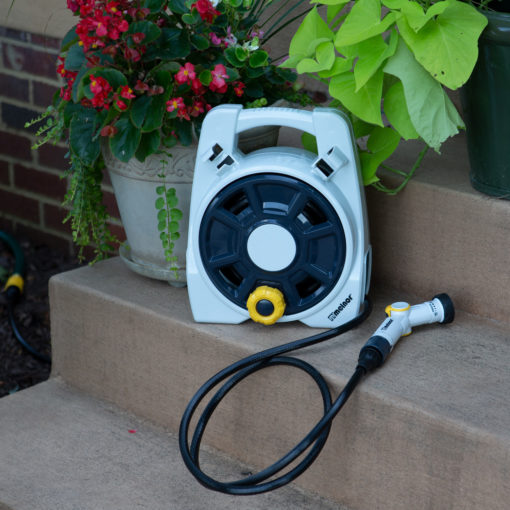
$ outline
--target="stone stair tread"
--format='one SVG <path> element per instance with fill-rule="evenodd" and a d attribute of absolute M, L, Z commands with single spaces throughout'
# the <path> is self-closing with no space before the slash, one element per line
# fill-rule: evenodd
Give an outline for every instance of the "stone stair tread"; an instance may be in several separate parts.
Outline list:
<path fill-rule="evenodd" d="M 91 397 L 69 387 L 57 377 L 46 382 L 0 400 L 0 510 L 46 510 L 50 509 L 81 510 L 133 510 L 138 509 L 163 510 L 258 509 L 347 510 L 347 508 L 291 486 L 253 498 L 234 497 L 210 491 L 198 484 L 187 471 L 181 459 L 175 436 L 165 430 L 121 410 L 113 405 Z M 204 467 L 217 474 L 238 475 L 247 468 L 206 448 L 201 457 Z"/>
<path fill-rule="evenodd" d="M 432 325 L 416 328 L 411 336 L 401 339 L 383 368 L 371 374 L 357 391 L 369 392 L 386 399 L 392 399 L 400 405 L 414 408 L 443 420 L 450 420 L 461 427 L 470 427 L 484 433 L 495 434 L 510 443 L 510 409 L 507 405 L 510 388 L 510 373 L 507 368 L 510 357 L 510 326 L 506 323 L 485 319 L 457 310 L 456 320 L 450 325 Z M 239 325 L 199 324 L 193 322 L 189 306 L 186 289 L 175 289 L 162 282 L 151 281 L 129 272 L 118 258 L 57 276 L 53 282 L 71 288 L 79 288 L 85 301 L 93 299 L 118 302 L 149 317 L 159 316 L 188 329 L 192 338 L 196 334 L 204 334 L 219 345 L 229 346 L 247 355 L 263 349 L 312 334 L 318 331 L 299 324 L 280 324 L 269 328 L 250 322 Z M 383 319 L 385 306 L 391 302 L 405 300 L 414 303 L 429 299 L 434 296 L 411 296 L 389 289 L 385 290 L 378 288 L 373 291 L 374 310 L 368 320 L 355 330 L 347 333 L 338 338 L 295 354 L 305 358 L 325 374 L 336 388 L 341 388 L 354 369 L 359 350 Z M 204 372 L 204 380 L 215 372 L 212 366 L 209 374 Z M 449 289 L 437 289 L 438 293 Z"/>

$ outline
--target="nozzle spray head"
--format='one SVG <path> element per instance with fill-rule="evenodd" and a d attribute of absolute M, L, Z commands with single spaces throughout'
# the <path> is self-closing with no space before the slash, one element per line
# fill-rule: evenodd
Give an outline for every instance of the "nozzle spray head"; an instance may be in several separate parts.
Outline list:
<path fill-rule="evenodd" d="M 436 322 L 443 324 L 451 323 L 454 318 L 454 306 L 450 297 L 443 293 L 435 296 L 432 300 L 412 306 L 405 302 L 396 302 L 386 307 L 387 318 L 379 327 L 361 350 L 358 365 L 363 367 L 368 371 L 381 365 L 401 337 L 411 334 L 413 327 Z"/>

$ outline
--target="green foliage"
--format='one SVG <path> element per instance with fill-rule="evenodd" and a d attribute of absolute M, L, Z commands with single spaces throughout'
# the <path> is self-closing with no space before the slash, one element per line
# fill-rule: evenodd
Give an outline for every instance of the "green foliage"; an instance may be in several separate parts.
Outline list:
<path fill-rule="evenodd" d="M 467 81 L 477 59 L 479 37 L 488 20 L 471 5 L 457 0 L 432 1 L 428 0 L 315 0 L 310 3 L 327 5 L 325 20 L 315 6 L 305 17 L 290 43 L 289 57 L 281 66 L 296 69 L 298 73 L 306 73 L 327 84 L 336 104 L 349 115 L 359 137 L 360 157 L 365 185 L 372 184 L 385 191 L 390 191 L 379 181 L 378 168 L 388 168 L 384 163 L 396 149 L 402 139 L 419 139 L 437 151 L 446 139 L 465 126 L 444 88 L 456 89 Z M 406 182 L 416 169 L 416 164 L 408 174 L 395 170 Z M 421 161 L 426 151 L 421 151 L 417 163 Z"/>
<path fill-rule="evenodd" d="M 173 253 L 175 246 L 175 241 L 180 238 L 179 227 L 179 223 L 183 216 L 182 212 L 178 207 L 178 200 L 175 188 L 167 188 L 166 184 L 164 183 L 156 187 L 156 192 L 158 196 L 155 202 L 155 206 L 157 213 L 157 218 L 158 230 L 160 233 L 160 238 L 166 261 L 170 264 L 170 269 L 175 272 L 175 276 L 178 277 L 177 257 Z M 161 162 L 163 169 L 167 162 L 163 160 Z M 163 180 L 165 176 L 163 172 L 159 177 Z"/>

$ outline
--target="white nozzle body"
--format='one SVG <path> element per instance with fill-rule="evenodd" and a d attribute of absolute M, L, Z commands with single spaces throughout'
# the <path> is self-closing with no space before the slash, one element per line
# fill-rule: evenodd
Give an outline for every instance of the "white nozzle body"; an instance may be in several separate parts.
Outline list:
<path fill-rule="evenodd" d="M 385 338 L 393 348 L 401 336 L 405 336 L 410 334 L 415 326 L 437 322 L 442 323 L 447 322 L 451 322 L 446 309 L 449 305 L 445 300 L 444 296 L 449 300 L 446 295 L 439 295 L 430 301 L 411 306 L 405 302 L 396 302 L 386 308 L 387 318 L 375 332 L 373 336 L 377 336 Z"/>

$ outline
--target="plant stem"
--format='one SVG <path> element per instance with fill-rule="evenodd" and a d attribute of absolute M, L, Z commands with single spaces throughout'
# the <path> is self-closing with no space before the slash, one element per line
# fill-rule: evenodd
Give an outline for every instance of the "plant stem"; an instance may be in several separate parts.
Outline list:
<path fill-rule="evenodd" d="M 272 32 L 270 31 L 281 21 L 279 20 L 268 30 L 269 34 L 263 39 L 262 44 L 266 43 L 266 42 L 280 31 L 297 19 L 298 19 L 305 15 L 313 9 L 313 7 L 309 8 L 303 12 L 295 16 L 282 25 L 278 28 Z"/>
<path fill-rule="evenodd" d="M 380 191 L 382 191 L 391 195 L 395 195 L 401 191 L 407 184 L 419 167 L 429 148 L 427 144 L 419 154 L 417 159 L 413 166 L 408 174 L 404 172 L 394 169 L 384 165 L 384 169 L 385 168 L 392 171 L 397 174 L 406 176 L 402 183 L 397 187 L 392 189 L 387 187 L 379 182 L 372 185 Z"/>

